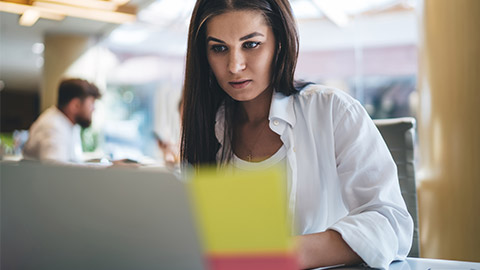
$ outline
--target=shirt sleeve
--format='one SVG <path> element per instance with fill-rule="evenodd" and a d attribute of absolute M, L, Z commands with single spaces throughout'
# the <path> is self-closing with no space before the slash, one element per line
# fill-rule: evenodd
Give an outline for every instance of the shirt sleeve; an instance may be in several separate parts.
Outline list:
<path fill-rule="evenodd" d="M 357 101 L 343 107 L 343 113 L 338 114 L 339 120 L 334 123 L 334 134 L 337 171 L 344 203 L 350 213 L 328 228 L 339 232 L 346 243 L 371 267 L 387 269 L 390 263 L 394 260 L 404 259 L 408 253 L 411 246 L 413 231 L 413 220 L 408 212 L 400 191 L 396 166 L 387 147 L 375 125 L 361 105 Z"/>

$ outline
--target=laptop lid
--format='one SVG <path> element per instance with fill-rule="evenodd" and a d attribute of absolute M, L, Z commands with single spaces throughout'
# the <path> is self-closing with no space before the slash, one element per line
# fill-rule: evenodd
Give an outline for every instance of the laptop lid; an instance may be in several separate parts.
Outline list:
<path fill-rule="evenodd" d="M 117 169 L 97 169 L 48 165 L 28 162 L 0 163 L 1 188 L 1 269 L 204 269 L 204 264 L 186 191 L 184 184 L 169 172 Z"/>

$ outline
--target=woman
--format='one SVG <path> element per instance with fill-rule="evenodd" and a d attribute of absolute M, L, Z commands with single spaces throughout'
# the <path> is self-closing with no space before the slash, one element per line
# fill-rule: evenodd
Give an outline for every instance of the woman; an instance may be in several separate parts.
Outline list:
<path fill-rule="evenodd" d="M 341 91 L 317 85 L 295 85 L 293 80 L 298 50 L 298 39 L 293 16 L 287 0 L 197 0 L 190 24 L 185 80 L 181 154 L 182 160 L 196 166 L 208 164 L 232 164 L 239 169 L 250 170 L 280 163 L 286 165 L 289 184 L 289 206 L 294 218 L 297 232 L 299 264 L 303 269 L 328 265 L 366 263 L 372 267 L 387 268 L 391 260 L 404 259 L 410 248 L 413 231 L 413 223 L 400 193 L 395 165 L 387 148 L 375 126 L 359 103 Z"/>

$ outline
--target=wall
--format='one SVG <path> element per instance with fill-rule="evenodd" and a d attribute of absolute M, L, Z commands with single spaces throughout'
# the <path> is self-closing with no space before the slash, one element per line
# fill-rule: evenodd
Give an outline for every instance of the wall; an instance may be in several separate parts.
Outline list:
<path fill-rule="evenodd" d="M 49 107 L 56 104 L 58 87 L 59 83 L 71 65 L 92 45 L 92 41 L 88 36 L 76 35 L 67 35 L 51 34 L 45 36 L 44 45 L 45 43 L 44 59 L 45 59 L 42 84 L 40 97 L 41 101 L 40 106 L 42 112 Z"/>

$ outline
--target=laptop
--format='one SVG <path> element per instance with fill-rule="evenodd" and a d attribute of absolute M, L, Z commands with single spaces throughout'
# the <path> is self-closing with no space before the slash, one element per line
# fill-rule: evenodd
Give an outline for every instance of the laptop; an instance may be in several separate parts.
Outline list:
<path fill-rule="evenodd" d="M 0 269 L 172 269 L 206 269 L 190 206 L 185 185 L 169 172 L 114 168 L 106 169 L 97 169 L 43 164 L 24 161 L 15 163 L 0 163 L 1 189 L 1 250 Z"/>

